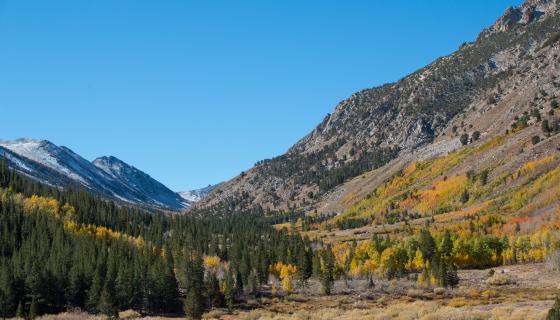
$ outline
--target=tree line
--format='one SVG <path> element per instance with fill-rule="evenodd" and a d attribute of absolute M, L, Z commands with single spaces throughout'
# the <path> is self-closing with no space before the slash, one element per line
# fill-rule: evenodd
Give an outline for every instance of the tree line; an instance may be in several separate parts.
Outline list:
<path fill-rule="evenodd" d="M 241 300 L 269 293 L 270 285 L 273 292 L 280 290 L 289 295 L 296 285 L 305 287 L 311 277 L 320 281 L 323 294 L 331 294 L 334 279 L 348 277 L 355 268 L 351 263 L 360 252 L 355 245 L 346 253 L 338 247 L 301 236 L 294 228 L 277 230 L 270 224 L 275 221 L 289 221 L 294 217 L 302 217 L 299 213 L 288 214 L 287 220 L 278 215 L 267 215 L 260 207 L 242 212 L 230 212 L 219 206 L 197 211 L 187 215 L 168 215 L 120 206 L 102 198 L 77 189 L 60 190 L 39 184 L 10 170 L 5 163 L 0 161 L 0 317 L 17 316 L 31 318 L 47 313 L 56 313 L 75 308 L 116 317 L 118 311 L 133 309 L 148 315 L 186 315 L 199 319 L 203 312 L 212 308 L 234 308 Z M 444 285 L 456 285 L 456 270 L 446 250 L 442 252 L 429 233 L 422 235 L 423 261 L 430 261 L 424 271 Z M 400 277 L 412 272 L 401 265 L 406 261 L 389 239 L 378 240 L 372 242 L 386 267 L 380 276 L 390 278 Z"/>

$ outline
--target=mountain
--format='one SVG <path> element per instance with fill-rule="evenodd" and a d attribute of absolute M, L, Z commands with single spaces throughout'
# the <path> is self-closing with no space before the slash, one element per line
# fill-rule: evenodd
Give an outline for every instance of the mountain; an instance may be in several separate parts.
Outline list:
<path fill-rule="evenodd" d="M 557 93 L 558 41 L 560 37 L 560 19 L 557 2 L 550 0 L 529 0 L 517 8 L 510 8 L 491 26 L 481 32 L 476 41 L 462 44 L 458 50 L 395 82 L 357 92 L 337 105 L 332 114 L 327 115 L 315 129 L 280 156 L 260 161 L 253 167 L 215 189 L 196 207 L 210 207 L 223 202 L 238 208 L 251 207 L 262 207 L 274 210 L 301 208 L 308 211 L 324 212 L 326 207 L 336 213 L 344 210 L 355 200 L 343 199 L 349 188 L 375 189 L 377 184 L 386 182 L 389 175 L 401 164 L 420 159 L 432 159 L 462 148 L 460 136 L 478 131 L 481 138 L 475 143 L 482 143 L 512 130 L 511 124 L 523 118 L 525 122 L 536 107 L 541 114 L 543 119 Z M 368 176 L 368 183 L 353 178 Z M 552 115 L 548 123 L 556 121 Z"/>
<path fill-rule="evenodd" d="M 90 162 L 64 146 L 57 146 L 47 140 L 20 139 L 12 141 L 0 141 L 0 156 L 4 156 L 9 161 L 9 166 L 31 178 L 50 185 L 59 187 L 82 186 L 94 192 L 124 202 L 154 208 L 170 210 L 182 210 L 190 204 L 177 194 L 145 173 L 126 163 L 114 157 L 101 157 Z"/>
<path fill-rule="evenodd" d="M 183 199 L 189 203 L 192 203 L 197 202 L 203 199 L 212 191 L 220 185 L 218 184 L 214 184 L 216 185 L 209 185 L 206 187 L 189 191 L 179 192 L 178 193 Z"/>
<path fill-rule="evenodd" d="M 91 163 L 128 188 L 133 195 L 143 203 L 152 203 L 156 206 L 162 206 L 177 209 L 183 208 L 188 205 L 177 193 L 172 191 L 164 185 L 151 177 L 147 174 L 128 164 L 112 156 L 107 157 L 105 156 L 96 159 Z"/>

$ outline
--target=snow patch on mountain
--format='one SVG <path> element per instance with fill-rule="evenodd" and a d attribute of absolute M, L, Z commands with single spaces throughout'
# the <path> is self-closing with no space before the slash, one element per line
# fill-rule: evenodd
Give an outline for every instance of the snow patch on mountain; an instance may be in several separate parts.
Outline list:
<path fill-rule="evenodd" d="M 51 143 L 45 140 L 25 139 L 20 139 L 12 141 L 0 141 L 0 145 L 22 156 L 37 162 L 64 174 L 70 178 L 85 184 L 88 184 L 80 175 L 72 171 L 67 167 L 59 163 L 59 161 L 52 155 L 57 152 L 57 147 Z"/>
<path fill-rule="evenodd" d="M 140 170 L 112 156 L 96 158 L 92 163 L 64 146 L 57 146 L 47 140 L 23 139 L 11 141 L 0 140 L 0 155 L 6 159 L 10 167 L 27 176 L 37 181 L 61 188 L 73 186 L 80 186 L 99 194 L 124 202 L 154 208 L 178 211 L 190 206 L 190 202 L 185 200 L 178 194 Z"/>
<path fill-rule="evenodd" d="M 188 202 L 191 203 L 199 201 L 206 197 L 209 193 L 215 189 L 220 184 L 216 184 L 214 185 L 210 185 L 206 187 L 189 191 L 178 192 L 179 196 L 180 196 Z"/>

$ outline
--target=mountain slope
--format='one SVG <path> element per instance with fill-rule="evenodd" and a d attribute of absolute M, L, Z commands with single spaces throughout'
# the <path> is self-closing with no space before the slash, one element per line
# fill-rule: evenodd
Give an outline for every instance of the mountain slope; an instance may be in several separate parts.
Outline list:
<path fill-rule="evenodd" d="M 460 127 L 460 119 L 466 111 L 487 104 L 492 104 L 504 94 L 502 84 L 510 84 L 514 76 L 532 71 L 535 77 L 544 77 L 548 71 L 540 70 L 541 66 L 531 64 L 533 55 L 541 51 L 553 50 L 560 26 L 556 2 L 545 0 L 530 0 L 518 8 L 511 8 L 491 27 L 483 31 L 475 42 L 465 44 L 453 54 L 438 59 L 429 65 L 397 82 L 358 92 L 337 105 L 334 112 L 326 117 L 312 132 L 299 141 L 282 156 L 260 162 L 254 167 L 217 188 L 199 205 L 206 206 L 226 201 L 239 207 L 256 206 L 279 210 L 302 207 L 308 209 L 318 208 L 352 178 L 385 165 L 392 160 L 407 157 L 413 152 L 428 146 L 445 133 L 443 140 L 450 142 L 441 144 L 441 150 L 435 148 L 430 156 L 435 156 L 454 149 L 449 145 L 459 143 L 458 131 L 451 131 L 450 123 Z M 523 88 L 533 82 L 533 77 L 518 78 L 517 88 Z M 556 61 L 553 54 L 542 58 L 551 63 Z M 499 129 L 503 132 L 510 123 L 501 122 Z M 532 92 L 532 86 L 526 93 Z"/>
<path fill-rule="evenodd" d="M 43 140 L 21 139 L 13 141 L 0 141 L 0 155 L 5 157 L 9 161 L 9 166 L 31 178 L 57 187 L 82 186 L 99 194 L 128 203 L 163 209 L 180 210 L 189 205 L 180 196 L 146 174 L 114 157 L 102 157 L 97 159 L 92 163 L 65 147 L 57 146 L 50 142 Z"/>
<path fill-rule="evenodd" d="M 220 185 L 218 184 L 214 184 L 216 185 L 209 185 L 206 187 L 198 189 L 187 191 L 182 192 L 178 192 L 179 196 L 189 203 L 192 203 L 197 202 L 203 199 L 212 191 Z"/>
<path fill-rule="evenodd" d="M 161 206 L 179 209 L 185 207 L 185 201 L 176 193 L 172 191 L 164 185 L 152 178 L 147 174 L 128 164 L 112 156 L 107 157 L 105 156 L 96 159 L 91 163 L 112 177 L 122 185 L 126 187 L 137 199 L 144 203 L 152 203 L 157 206 Z"/>

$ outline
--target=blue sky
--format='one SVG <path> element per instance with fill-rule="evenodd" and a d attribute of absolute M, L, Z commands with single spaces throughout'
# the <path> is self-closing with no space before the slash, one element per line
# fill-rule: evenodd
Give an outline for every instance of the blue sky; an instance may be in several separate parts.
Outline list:
<path fill-rule="evenodd" d="M 144 171 L 175 190 L 186 190 L 225 180 L 250 167 L 258 160 L 279 155 L 309 131 L 342 100 L 355 91 L 394 81 L 439 57 L 453 52 L 462 42 L 473 40 L 482 28 L 491 24 L 510 5 L 520 5 L 519 0 L 423 1 L 170 1 L 112 0 L 84 1 L 42 1 L 0 0 L 0 139 L 25 137 L 47 139 L 70 148 L 90 160 L 103 155 L 114 155 Z"/>

